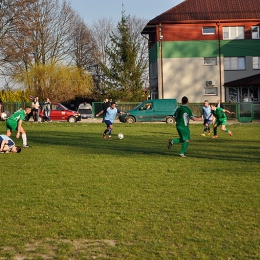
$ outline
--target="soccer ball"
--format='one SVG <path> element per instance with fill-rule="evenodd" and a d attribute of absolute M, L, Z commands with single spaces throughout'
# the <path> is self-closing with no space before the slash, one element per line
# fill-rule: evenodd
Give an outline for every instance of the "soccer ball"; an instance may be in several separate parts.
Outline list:
<path fill-rule="evenodd" d="M 125 136 L 121 133 L 118 134 L 118 139 L 123 139 L 124 137 Z"/>

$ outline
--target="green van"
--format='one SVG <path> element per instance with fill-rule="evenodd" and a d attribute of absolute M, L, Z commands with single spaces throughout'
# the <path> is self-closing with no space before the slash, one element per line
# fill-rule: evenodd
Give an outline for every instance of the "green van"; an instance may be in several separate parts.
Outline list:
<path fill-rule="evenodd" d="M 141 103 L 135 108 L 131 110 L 125 111 L 124 114 L 120 115 L 119 118 L 120 122 L 134 123 L 135 122 L 146 122 L 163 121 L 167 123 L 172 123 L 174 122 L 173 115 L 176 110 L 178 106 L 177 100 L 175 99 L 156 99 L 152 100 L 147 100 Z"/>

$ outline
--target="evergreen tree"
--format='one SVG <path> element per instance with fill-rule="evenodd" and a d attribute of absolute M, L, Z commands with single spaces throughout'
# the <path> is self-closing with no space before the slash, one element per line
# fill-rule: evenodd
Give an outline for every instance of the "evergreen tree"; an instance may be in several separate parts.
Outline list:
<path fill-rule="evenodd" d="M 125 16 L 123 11 L 121 20 L 117 26 L 117 31 L 112 33 L 110 36 L 110 45 L 106 47 L 106 51 L 108 59 L 108 64 L 100 64 L 104 75 L 104 90 L 111 98 L 122 101 L 138 101 L 143 100 L 143 92 L 142 88 L 144 83 L 142 76 L 146 68 L 147 64 L 144 64 L 142 61 L 138 60 L 138 56 L 140 49 L 140 43 L 134 42 L 129 27 L 129 16 Z"/>

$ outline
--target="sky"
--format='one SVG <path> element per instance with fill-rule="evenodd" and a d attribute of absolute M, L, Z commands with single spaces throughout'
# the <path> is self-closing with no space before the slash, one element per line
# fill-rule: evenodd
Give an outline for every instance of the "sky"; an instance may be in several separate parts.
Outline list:
<path fill-rule="evenodd" d="M 98 21 L 98 19 L 105 18 L 112 18 L 114 22 L 118 23 L 121 19 L 121 13 L 123 9 L 126 15 L 135 16 L 138 18 L 143 19 L 151 20 L 157 16 L 161 14 L 175 6 L 184 1 L 185 0 L 69 0 L 72 7 L 84 20 L 87 25 L 90 26 L 92 25 L 94 21 Z"/>

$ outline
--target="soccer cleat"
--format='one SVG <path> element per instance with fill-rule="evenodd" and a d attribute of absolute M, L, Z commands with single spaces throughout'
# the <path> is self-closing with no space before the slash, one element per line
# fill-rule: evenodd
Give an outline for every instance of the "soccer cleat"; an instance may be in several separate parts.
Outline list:
<path fill-rule="evenodd" d="M 23 145 L 24 148 L 28 148 L 31 147 L 27 144 L 28 145 Z"/>
<path fill-rule="evenodd" d="M 106 134 L 102 133 L 102 136 L 105 140 L 106 138 Z"/>
<path fill-rule="evenodd" d="M 179 156 L 185 158 L 183 157 L 187 157 L 183 154 L 179 154 Z"/>
<path fill-rule="evenodd" d="M 208 133 L 209 136 L 213 131 L 211 129 Z"/>
<path fill-rule="evenodd" d="M 205 133 L 201 133 L 203 134 L 200 134 L 200 136 L 205 136 Z"/>
<path fill-rule="evenodd" d="M 219 138 L 217 137 L 219 136 L 215 135 L 211 137 L 214 139 Z"/>
<path fill-rule="evenodd" d="M 110 135 L 108 138 L 108 140 L 111 140 L 112 139 Z"/>
<path fill-rule="evenodd" d="M 167 148 L 170 150 L 173 144 L 172 145 L 172 141 L 171 138 L 168 142 Z"/>
<path fill-rule="evenodd" d="M 231 131 L 229 129 L 228 133 L 231 137 L 233 135 Z"/>

